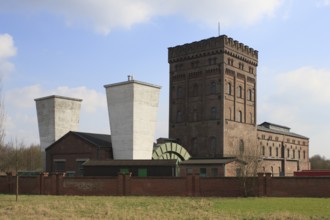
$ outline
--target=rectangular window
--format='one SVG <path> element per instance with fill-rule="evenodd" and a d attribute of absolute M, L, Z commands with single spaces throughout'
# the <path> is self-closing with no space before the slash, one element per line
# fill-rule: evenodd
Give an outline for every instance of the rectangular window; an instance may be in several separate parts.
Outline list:
<path fill-rule="evenodd" d="M 129 169 L 127 168 L 120 168 L 120 174 L 128 174 L 129 173 Z"/>
<path fill-rule="evenodd" d="M 211 173 L 212 177 L 217 177 L 218 175 L 218 168 L 211 168 Z"/>
<path fill-rule="evenodd" d="M 65 166 L 66 160 L 62 159 L 57 159 L 59 160 L 54 160 L 54 171 L 57 172 L 65 172 Z"/>
<path fill-rule="evenodd" d="M 276 146 L 276 156 L 277 158 L 279 154 L 279 150 Z"/>
<path fill-rule="evenodd" d="M 186 168 L 186 174 L 188 175 L 192 175 L 193 173 L 193 169 L 191 168 Z"/>
<path fill-rule="evenodd" d="M 200 168 L 200 177 L 206 177 L 207 175 L 207 173 L 206 168 Z"/>
<path fill-rule="evenodd" d="M 294 160 L 295 158 L 295 150 L 293 150 L 293 155 L 292 156 Z"/>
<path fill-rule="evenodd" d="M 146 177 L 147 175 L 147 168 L 139 168 L 138 171 L 138 176 L 141 177 Z"/>

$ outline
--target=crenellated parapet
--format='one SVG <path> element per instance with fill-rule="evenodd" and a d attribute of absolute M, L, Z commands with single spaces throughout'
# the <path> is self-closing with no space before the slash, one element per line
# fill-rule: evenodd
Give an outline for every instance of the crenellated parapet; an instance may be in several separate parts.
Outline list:
<path fill-rule="evenodd" d="M 199 58 L 201 57 L 219 54 L 224 53 L 241 60 L 254 65 L 257 66 L 258 62 L 258 51 L 253 49 L 246 45 L 225 35 L 220 36 L 207 39 L 199 41 L 173 47 L 168 48 L 168 62 L 170 63 Z"/>

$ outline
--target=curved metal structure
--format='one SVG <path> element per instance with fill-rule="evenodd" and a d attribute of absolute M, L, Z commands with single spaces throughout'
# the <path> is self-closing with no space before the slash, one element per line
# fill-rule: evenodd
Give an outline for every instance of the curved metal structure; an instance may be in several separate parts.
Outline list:
<path fill-rule="evenodd" d="M 191 156 L 187 150 L 179 144 L 171 142 L 166 142 L 168 143 L 158 144 L 157 144 L 153 152 L 152 157 L 153 160 L 168 159 L 176 159 L 178 162 L 188 160 Z"/>

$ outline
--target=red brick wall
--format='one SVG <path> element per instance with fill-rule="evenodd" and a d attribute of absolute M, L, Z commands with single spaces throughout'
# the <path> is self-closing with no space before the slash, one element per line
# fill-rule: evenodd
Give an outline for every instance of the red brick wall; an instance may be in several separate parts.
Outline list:
<path fill-rule="evenodd" d="M 98 148 L 90 143 L 82 139 L 71 133 L 65 136 L 60 140 L 46 150 L 46 172 L 54 172 L 53 163 L 53 159 L 62 159 L 66 160 L 65 163 L 65 171 L 77 171 L 77 164 L 76 159 L 97 159 L 102 160 L 112 158 L 112 152 L 110 148 Z"/>
<path fill-rule="evenodd" d="M 270 172 L 265 175 L 261 174 L 257 178 L 251 177 L 250 178 L 224 177 L 204 178 L 194 175 L 189 175 L 185 177 L 131 177 L 127 175 L 120 175 L 117 177 L 64 177 L 60 174 L 56 174 L 49 176 L 25 177 L 20 177 L 19 186 L 19 194 L 26 194 L 61 195 L 135 195 L 162 196 L 207 196 L 230 197 L 238 197 L 246 195 L 243 185 L 243 183 L 247 183 L 247 195 L 252 196 L 292 197 L 330 197 L 330 177 L 271 177 Z M 0 193 L 15 193 L 16 189 L 16 176 L 8 176 L 6 177 L 0 177 Z"/>
<path fill-rule="evenodd" d="M 160 196 L 185 196 L 186 194 L 187 189 L 186 184 L 186 178 L 181 178 L 171 177 L 173 178 L 165 177 L 164 178 L 160 177 L 155 178 L 149 177 L 142 177 L 138 178 L 130 178 L 129 183 L 128 193 L 131 195 L 137 195 Z"/>
<path fill-rule="evenodd" d="M 117 195 L 118 180 L 114 177 L 68 177 L 66 178 L 61 178 L 60 188 L 60 192 L 58 192 L 62 195 Z"/>

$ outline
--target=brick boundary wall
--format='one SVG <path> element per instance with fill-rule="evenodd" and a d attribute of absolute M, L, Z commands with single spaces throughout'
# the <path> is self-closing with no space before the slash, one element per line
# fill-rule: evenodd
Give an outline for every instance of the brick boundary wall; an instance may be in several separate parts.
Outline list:
<path fill-rule="evenodd" d="M 246 196 L 265 197 L 330 197 L 330 177 L 271 177 L 271 173 L 266 173 L 258 174 L 258 177 L 241 178 L 239 177 L 220 177 L 206 178 L 195 175 L 189 175 L 185 177 L 135 177 L 121 174 L 116 177 L 67 177 L 60 173 L 56 173 L 49 175 L 43 172 L 40 176 L 30 177 L 19 177 L 19 194 L 44 195 L 77 195 L 128 196 L 132 195 L 141 196 L 203 196 L 208 197 L 212 196 L 221 197 L 242 197 Z M 16 194 L 16 177 L 9 173 L 7 176 L 0 176 L 0 194 Z M 242 185 L 246 185 L 245 189 Z"/>

